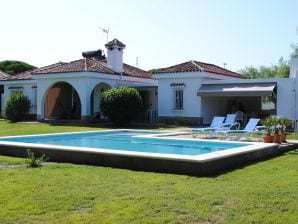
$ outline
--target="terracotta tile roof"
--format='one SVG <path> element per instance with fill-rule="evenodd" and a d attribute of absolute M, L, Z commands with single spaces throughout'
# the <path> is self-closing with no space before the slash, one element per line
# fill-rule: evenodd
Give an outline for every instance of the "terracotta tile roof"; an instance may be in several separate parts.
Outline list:
<path fill-rule="evenodd" d="M 113 40 L 109 42 L 106 44 L 104 45 L 108 48 L 109 47 L 114 47 L 112 46 L 116 45 L 123 48 L 125 47 L 125 44 L 124 44 L 120 41 L 117 39 L 113 39 Z"/>
<path fill-rule="evenodd" d="M 152 73 L 156 74 L 169 73 L 189 72 L 203 72 L 201 71 L 227 76 L 238 78 L 242 78 L 245 79 L 246 77 L 240 74 L 226 69 L 213 64 L 210 64 L 191 60 L 191 61 L 186 62 L 172 66 L 164 68 L 157 69 Z"/>
<path fill-rule="evenodd" d="M 93 58 L 84 58 L 79 60 L 78 60 L 68 63 L 64 63 L 61 65 L 55 67 L 45 68 L 45 67 L 35 70 L 34 70 L 33 74 L 46 74 L 75 72 L 94 72 L 107 74 L 118 75 L 120 74 L 113 71 L 107 67 L 107 60 L 105 59 L 99 61 Z M 136 77 L 143 78 L 153 78 L 152 75 L 141 69 L 128 65 L 124 63 L 123 66 L 123 75 L 126 76 Z"/>
<path fill-rule="evenodd" d="M 153 76 L 149 73 L 146 71 L 136 67 L 123 63 L 123 73 L 121 73 L 125 76 L 137 77 L 142 78 L 149 78 L 153 79 Z M 103 60 L 101 60 L 100 63 L 105 66 L 107 66 L 107 60 L 105 59 Z"/>
<path fill-rule="evenodd" d="M 4 73 L 5 72 L 0 71 L 0 80 L 3 80 L 7 78 L 9 76 Z"/>
<path fill-rule="evenodd" d="M 32 74 L 36 72 L 34 71 L 40 70 L 54 68 L 63 64 L 66 64 L 63 62 L 60 62 L 50 65 L 35 69 L 23 72 L 12 76 L 8 76 L 5 80 L 9 81 L 16 80 L 32 80 Z"/>
<path fill-rule="evenodd" d="M 61 62 L 47 66 L 20 73 L 13 76 L 9 76 L 2 80 L 33 80 L 32 75 L 37 74 L 52 74 L 54 75 L 59 73 L 80 72 L 93 72 L 107 74 L 116 75 L 120 74 L 113 71 L 107 67 L 107 60 L 105 59 L 99 61 L 93 58 L 84 58 L 78 60 L 67 63 Z M 122 74 L 125 76 L 137 77 L 142 78 L 149 78 L 153 79 L 151 74 L 141 69 L 128 65 L 124 63 L 123 66 L 123 70 L 124 70 Z"/>
<path fill-rule="evenodd" d="M 144 78 L 149 78 L 153 79 L 153 76 L 149 73 L 148 72 L 133 66 L 123 63 L 123 70 L 124 70 L 123 74 L 127 76 L 137 77 Z"/>
<path fill-rule="evenodd" d="M 110 69 L 102 65 L 96 60 L 92 58 L 84 58 L 78 60 L 67 63 L 64 63 L 60 65 L 55 67 L 45 68 L 38 69 L 33 72 L 33 74 L 47 74 L 51 73 L 51 74 L 55 73 L 59 73 L 78 72 L 95 72 L 109 74 L 114 74 L 114 72 Z"/>

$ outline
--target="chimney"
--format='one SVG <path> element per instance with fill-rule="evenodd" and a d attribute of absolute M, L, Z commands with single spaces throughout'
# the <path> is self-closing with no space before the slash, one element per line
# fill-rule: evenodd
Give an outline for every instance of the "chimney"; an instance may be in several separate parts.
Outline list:
<path fill-rule="evenodd" d="M 290 76 L 288 77 L 292 78 L 296 78 L 296 77 L 298 74 L 298 58 L 292 58 L 290 62 Z"/>
<path fill-rule="evenodd" d="M 114 71 L 119 73 L 123 72 L 123 50 L 125 47 L 125 45 L 123 43 L 116 39 L 114 39 L 106 44 L 105 46 L 107 49 L 107 64 L 110 69 Z"/>

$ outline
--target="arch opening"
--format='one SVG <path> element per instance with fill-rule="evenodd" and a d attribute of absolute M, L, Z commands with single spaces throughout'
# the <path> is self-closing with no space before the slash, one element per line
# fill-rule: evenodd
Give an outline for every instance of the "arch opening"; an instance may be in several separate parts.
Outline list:
<path fill-rule="evenodd" d="M 47 93 L 45 100 L 44 107 L 44 118 L 47 119 L 70 119 L 77 120 L 81 119 L 81 103 L 80 98 L 77 92 L 73 87 L 73 86 L 65 82 L 58 82 L 51 87 Z"/>
<path fill-rule="evenodd" d="M 107 90 L 111 88 L 111 86 L 105 83 L 100 83 L 96 85 L 92 91 L 90 101 L 90 111 L 93 119 L 103 119 L 105 118 L 102 112 L 101 111 L 100 104 L 102 96 L 103 93 Z"/>

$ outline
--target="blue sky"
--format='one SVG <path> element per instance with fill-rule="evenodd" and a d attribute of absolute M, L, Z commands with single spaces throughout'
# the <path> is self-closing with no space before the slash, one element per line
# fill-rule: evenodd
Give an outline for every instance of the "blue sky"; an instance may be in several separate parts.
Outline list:
<path fill-rule="evenodd" d="M 135 66 L 137 56 L 140 68 L 147 69 L 165 67 L 191 60 L 196 60 L 223 66 L 223 62 L 228 64 L 226 68 L 237 71 L 247 66 L 270 65 L 276 63 L 281 56 L 287 59 L 292 50 L 290 45 L 298 42 L 298 37 L 296 30 L 298 23 L 298 0 L 184 0 L 66 0 L 12 0 L 6 1 L 0 0 L 0 22 L 1 26 L 0 39 L 0 60 L 12 59 L 24 61 L 38 67 L 61 61 L 69 61 L 81 58 L 81 51 L 103 49 L 106 42 L 106 35 L 98 27 L 110 27 L 109 39 L 117 38 L 125 44 L 124 62 Z"/>

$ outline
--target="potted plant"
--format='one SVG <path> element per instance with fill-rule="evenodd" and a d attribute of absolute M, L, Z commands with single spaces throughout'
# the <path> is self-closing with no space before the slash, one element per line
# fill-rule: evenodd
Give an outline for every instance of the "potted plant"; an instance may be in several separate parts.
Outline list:
<path fill-rule="evenodd" d="M 288 134 L 288 132 L 286 132 L 286 127 L 291 124 L 291 120 L 289 120 L 289 119 L 285 117 L 282 117 L 279 119 L 280 127 L 281 125 L 280 130 L 281 137 L 280 141 L 284 143 L 286 142 L 286 138 Z"/>
<path fill-rule="evenodd" d="M 281 136 L 279 132 L 279 118 L 275 116 L 272 116 L 272 123 L 274 135 L 273 136 L 273 143 L 280 143 L 280 136 Z"/>
<path fill-rule="evenodd" d="M 265 127 L 265 132 L 263 138 L 264 143 L 272 143 L 273 141 L 273 136 L 271 135 L 272 131 L 272 116 L 270 116 L 268 117 L 262 121 L 262 123 Z"/>

